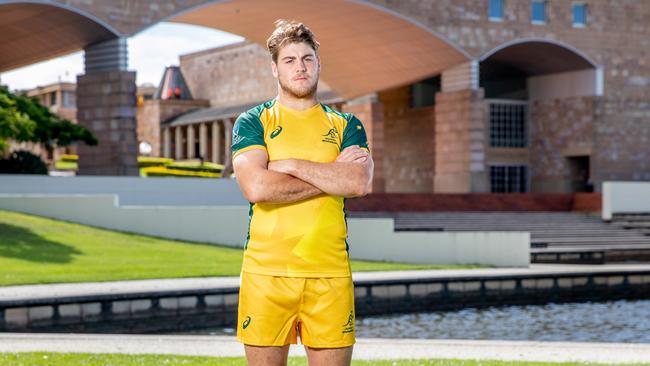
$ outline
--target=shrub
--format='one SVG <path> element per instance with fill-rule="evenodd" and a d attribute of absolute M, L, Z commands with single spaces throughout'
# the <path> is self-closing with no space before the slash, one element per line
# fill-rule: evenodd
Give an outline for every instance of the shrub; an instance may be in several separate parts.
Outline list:
<path fill-rule="evenodd" d="M 0 159 L 0 173 L 15 174 L 39 174 L 48 175 L 48 170 L 47 165 L 42 161 L 40 157 L 28 151 L 14 151 L 5 159 Z"/>

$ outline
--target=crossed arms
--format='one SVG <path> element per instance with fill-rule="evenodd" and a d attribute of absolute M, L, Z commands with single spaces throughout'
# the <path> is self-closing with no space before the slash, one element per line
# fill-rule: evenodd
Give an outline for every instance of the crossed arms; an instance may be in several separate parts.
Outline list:
<path fill-rule="evenodd" d="M 343 150 L 334 162 L 328 163 L 320 163 L 304 160 L 294 159 L 280 160 L 269 162 L 266 150 L 258 149 L 247 151 L 236 156 L 233 161 L 233 166 L 238 183 L 246 199 L 253 203 L 286 203 L 298 201 L 322 194 L 347 197 L 363 196 L 368 193 L 372 177 L 374 164 L 367 150 L 355 145 Z"/>

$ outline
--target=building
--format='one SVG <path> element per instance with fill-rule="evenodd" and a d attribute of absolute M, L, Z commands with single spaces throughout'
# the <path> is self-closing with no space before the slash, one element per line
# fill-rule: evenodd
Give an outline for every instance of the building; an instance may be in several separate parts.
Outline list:
<path fill-rule="evenodd" d="M 37 98 L 41 104 L 49 108 L 55 114 L 62 118 L 70 121 L 76 124 L 76 114 L 77 110 L 76 103 L 76 84 L 68 82 L 59 82 L 44 86 L 40 86 L 30 90 L 22 91 L 28 96 Z M 41 144 L 29 142 L 23 142 L 19 143 L 13 142 L 10 145 L 10 151 L 21 150 L 27 150 L 41 157 L 43 161 L 52 166 L 63 154 L 76 154 L 76 146 L 72 146 L 56 148 L 49 152 Z"/>
<path fill-rule="evenodd" d="M 617 5 L 611 1 L 571 3 L 559 1 L 466 1 L 456 0 L 427 4 L 416 2 L 401 5 L 417 7 L 439 21 L 435 31 L 469 52 L 473 60 L 446 69 L 429 77 L 345 101 L 327 86 L 320 90 L 329 96 L 321 99 L 344 111 L 358 114 L 369 130 L 380 182 L 373 188 L 389 192 L 579 192 L 599 190 L 602 180 L 650 180 L 650 63 L 632 56 L 640 44 L 650 44 L 650 23 L 639 22 L 621 13 L 610 13 Z M 261 45 L 246 43 L 181 56 L 180 68 L 194 97 L 209 101 L 210 109 L 200 109 L 162 121 L 161 155 L 175 158 L 193 158 L 196 151 L 219 162 L 228 157 L 227 143 L 232 121 L 241 112 L 276 95 L 276 86 L 270 72 L 268 54 Z M 622 34 L 629 28 L 648 36 L 636 42 Z M 639 2 L 634 9 L 650 18 L 650 3 L 646 9 Z M 453 3 L 464 11 L 450 11 L 439 3 Z"/>
<path fill-rule="evenodd" d="M 340 110 L 357 114 L 367 128 L 376 164 L 373 191 L 457 193 L 480 192 L 565 192 L 601 189 L 603 181 L 621 180 L 650 181 L 648 138 L 650 131 L 650 62 L 646 61 L 650 43 L 650 1 L 585 0 L 572 2 L 560 0 L 477 0 L 347 1 L 329 0 L 297 2 L 292 0 L 207 2 L 203 0 L 164 3 L 126 0 L 120 8 L 105 2 L 82 0 L 53 0 L 46 3 L 15 0 L 0 7 L 0 72 L 78 49 L 84 49 L 86 74 L 78 77 L 79 122 L 96 131 L 101 142 L 98 148 L 81 147 L 80 170 L 90 174 L 137 174 L 137 147 L 134 73 L 127 70 L 127 37 L 161 20 L 206 26 L 240 35 L 261 45 L 273 28 L 273 20 L 289 15 L 308 24 L 321 40 L 322 78 L 340 98 Z M 225 60 L 204 67 L 201 78 L 221 66 L 229 70 L 219 84 L 194 82 L 189 58 L 180 62 L 194 100 L 203 100 L 218 110 L 266 100 L 265 84 L 250 86 L 252 68 L 239 65 L 246 57 L 226 63 L 226 54 L 238 50 L 222 50 Z M 193 125 L 181 137 L 160 135 L 159 140 L 168 139 L 169 153 L 199 151 L 210 155 L 208 139 L 212 132 L 201 133 L 200 121 L 174 120 L 167 114 L 159 119 L 161 125 Z M 217 87 L 230 93 L 219 96 L 201 91 Z M 230 125 L 218 123 L 225 132 Z M 60 33 L 48 31 L 58 25 Z M 40 14 L 54 14 L 46 20 Z M 212 113 L 211 118 L 226 116 Z"/>

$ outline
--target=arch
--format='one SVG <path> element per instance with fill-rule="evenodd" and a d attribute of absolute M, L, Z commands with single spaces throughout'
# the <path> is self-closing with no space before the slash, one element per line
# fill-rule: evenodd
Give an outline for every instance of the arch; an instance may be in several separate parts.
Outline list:
<path fill-rule="evenodd" d="M 480 84 L 485 90 L 485 95 L 489 98 L 504 95 L 516 96 L 520 98 L 540 99 L 564 97 L 595 95 L 603 95 L 603 69 L 596 62 L 583 52 L 572 46 L 559 41 L 536 38 L 523 38 L 507 42 L 496 47 L 482 55 L 479 59 L 480 65 Z"/>
<path fill-rule="evenodd" d="M 506 42 L 496 47 L 485 53 L 479 58 L 479 62 L 482 62 L 502 51 L 509 48 L 527 44 L 533 44 L 537 43 L 542 44 L 546 44 L 562 48 L 577 56 L 589 64 L 592 68 L 598 68 L 599 66 L 596 62 L 583 52 L 575 47 L 559 41 L 542 38 L 521 38 Z"/>
<path fill-rule="evenodd" d="M 168 21 L 197 25 L 218 29 L 240 35 L 258 44 L 265 44 L 266 39 L 273 29 L 273 21 L 289 14 L 309 25 L 316 34 L 321 43 L 320 53 L 323 60 L 322 78 L 342 97 L 351 98 L 386 89 L 411 83 L 440 73 L 445 69 L 472 59 L 468 53 L 431 29 L 401 14 L 381 6 L 358 0 L 324 0 L 317 2 L 309 2 L 289 0 L 274 1 L 258 0 L 228 1 L 217 0 L 191 6 L 164 19 Z"/>
<path fill-rule="evenodd" d="M 4 71 L 63 55 L 80 50 L 89 45 L 122 36 L 114 27 L 89 13 L 69 5 L 51 1 L 41 0 L 28 0 L 24 1 L 6 0 L 0 0 L 0 71 Z"/>

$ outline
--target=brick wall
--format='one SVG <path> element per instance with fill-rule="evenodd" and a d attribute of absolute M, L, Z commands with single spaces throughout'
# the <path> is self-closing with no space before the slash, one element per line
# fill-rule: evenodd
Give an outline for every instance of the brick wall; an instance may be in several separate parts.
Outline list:
<path fill-rule="evenodd" d="M 435 107 L 410 108 L 410 88 L 407 86 L 379 93 L 379 100 L 384 106 L 384 176 L 386 184 L 386 192 L 433 192 L 433 180 L 435 156 Z"/>
<path fill-rule="evenodd" d="M 258 44 L 248 42 L 244 42 L 228 46 L 216 48 L 181 56 L 180 61 L 181 70 L 194 99 L 204 99 L 209 100 L 212 106 L 227 107 L 257 103 L 272 99 L 277 95 L 277 81 L 271 72 L 271 59 L 267 50 Z M 322 100 L 330 98 L 333 91 L 322 79 L 319 83 L 318 92 Z"/>
<path fill-rule="evenodd" d="M 151 156 L 162 156 L 162 138 L 161 123 L 181 114 L 195 109 L 209 107 L 209 102 L 205 100 L 147 100 L 137 109 L 137 130 L 138 142 L 147 141 L 152 145 L 152 151 Z"/>
<path fill-rule="evenodd" d="M 488 191 L 485 155 L 486 138 L 483 96 L 483 90 L 474 91 L 470 90 L 440 93 L 436 94 L 435 133 L 435 169 L 434 186 L 435 192 L 446 193 L 482 192 Z"/>

